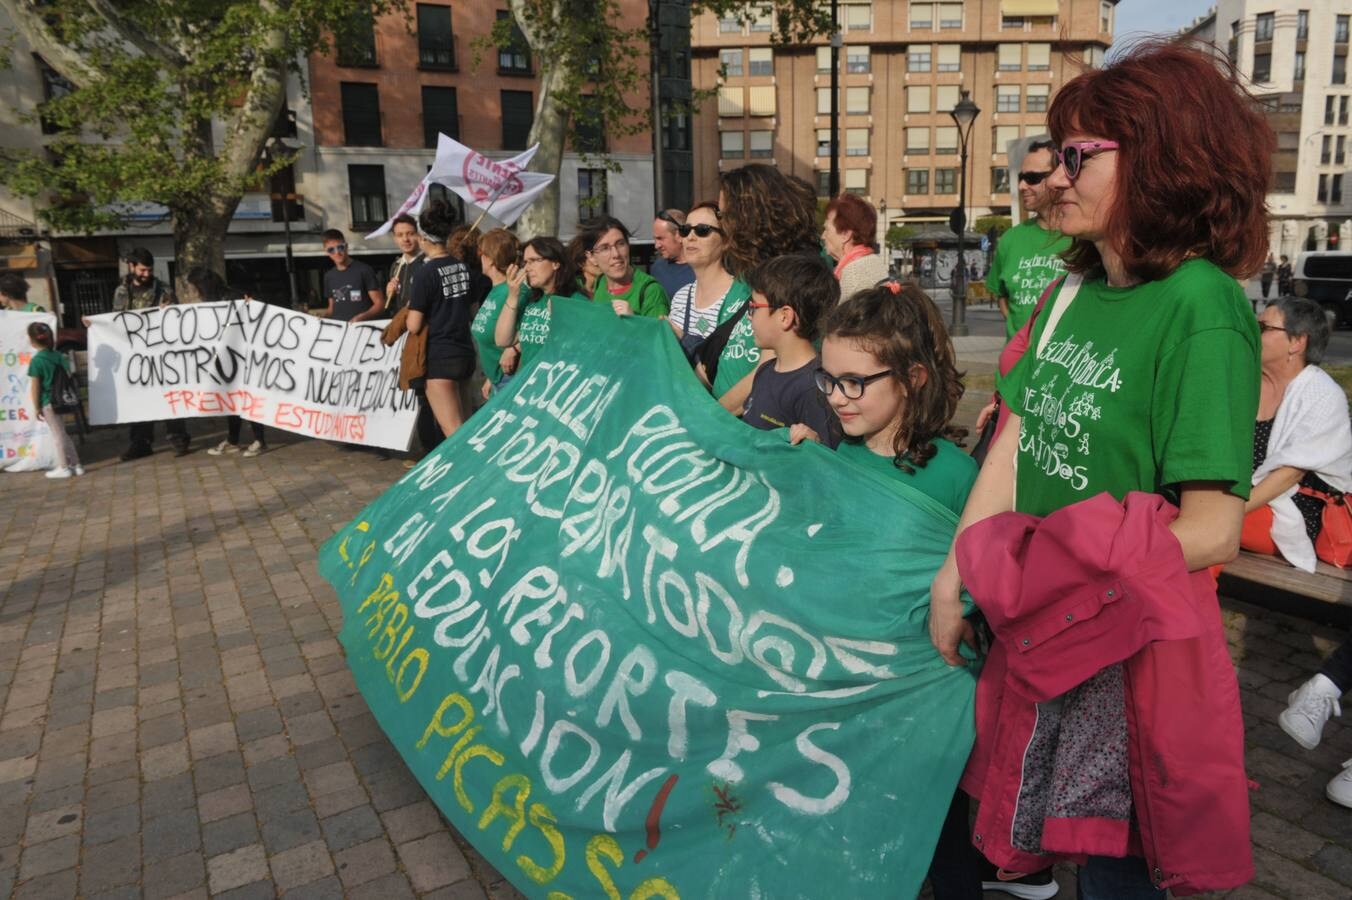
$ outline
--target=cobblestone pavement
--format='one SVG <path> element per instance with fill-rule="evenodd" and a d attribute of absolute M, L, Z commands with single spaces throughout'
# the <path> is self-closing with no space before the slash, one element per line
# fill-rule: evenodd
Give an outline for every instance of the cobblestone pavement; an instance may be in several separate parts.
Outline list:
<path fill-rule="evenodd" d="M 123 896 L 516 897 L 511 887 L 446 825 L 383 736 L 355 689 L 335 636 L 341 622 L 338 602 L 313 566 L 317 545 L 403 472 L 400 462 L 281 436 L 272 451 L 254 460 L 209 456 L 200 449 L 180 460 L 165 452 L 135 463 L 117 464 L 118 436 L 105 431 L 88 447 L 89 475 L 60 483 L 34 474 L 0 475 L 4 501 L 0 522 L 0 897 Z M 1352 894 L 1352 813 L 1323 799 L 1323 784 L 1352 753 L 1352 729 L 1334 720 L 1319 751 L 1303 752 L 1274 725 L 1287 693 L 1317 667 L 1338 637 L 1336 630 L 1232 602 L 1225 615 L 1243 690 L 1252 777 L 1262 784 L 1252 797 L 1258 878 L 1233 897 L 1346 898 Z M 1063 897 L 1074 896 L 1070 878 L 1063 876 Z"/>

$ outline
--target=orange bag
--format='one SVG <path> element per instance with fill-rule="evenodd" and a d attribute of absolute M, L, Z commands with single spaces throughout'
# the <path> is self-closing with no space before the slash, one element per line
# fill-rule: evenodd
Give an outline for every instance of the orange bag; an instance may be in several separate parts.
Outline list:
<path fill-rule="evenodd" d="M 1306 487 L 1299 487 L 1299 493 L 1323 499 L 1325 503 L 1321 518 L 1322 528 L 1315 542 L 1316 555 L 1320 560 L 1340 568 L 1348 568 L 1352 561 L 1352 508 L 1349 504 L 1349 494 L 1329 494 Z"/>

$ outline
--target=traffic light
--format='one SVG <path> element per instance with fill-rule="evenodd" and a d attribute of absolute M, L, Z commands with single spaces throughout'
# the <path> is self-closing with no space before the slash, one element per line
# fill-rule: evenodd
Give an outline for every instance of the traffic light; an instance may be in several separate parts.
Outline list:
<path fill-rule="evenodd" d="M 951 213 L 949 219 L 949 226 L 951 231 L 956 235 L 962 235 L 965 228 L 965 213 L 963 209 L 959 208 L 955 208 Z"/>

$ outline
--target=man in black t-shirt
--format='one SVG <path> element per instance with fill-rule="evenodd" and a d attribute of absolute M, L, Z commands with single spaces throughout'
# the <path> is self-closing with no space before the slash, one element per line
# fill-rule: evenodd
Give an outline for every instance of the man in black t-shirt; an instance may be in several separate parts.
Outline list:
<path fill-rule="evenodd" d="M 381 317 L 385 304 L 385 295 L 378 283 L 374 270 L 367 264 L 350 256 L 345 236 L 335 228 L 322 233 L 323 249 L 334 263 L 334 268 L 324 272 L 323 289 L 327 304 L 322 317 L 344 321 L 357 322 Z"/>

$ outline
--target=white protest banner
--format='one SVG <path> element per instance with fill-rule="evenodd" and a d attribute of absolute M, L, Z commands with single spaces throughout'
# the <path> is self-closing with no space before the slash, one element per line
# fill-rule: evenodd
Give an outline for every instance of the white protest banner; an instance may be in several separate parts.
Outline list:
<path fill-rule="evenodd" d="M 511 158 L 494 160 L 443 134 L 439 134 L 437 153 L 432 167 L 390 219 L 379 228 L 364 237 L 369 240 L 382 236 L 392 229 L 394 219 L 403 214 L 418 215 L 424 207 L 430 185 L 437 184 L 443 185 L 469 203 L 477 206 L 503 225 L 511 225 L 553 179 L 553 175 L 524 171 L 538 149 L 538 144 Z"/>
<path fill-rule="evenodd" d="M 398 450 L 407 449 L 416 418 L 416 396 L 399 388 L 398 378 L 403 339 L 388 348 L 380 341 L 385 322 L 351 323 L 319 318 L 251 300 L 237 300 L 112 313 L 93 317 L 89 329 L 91 423 L 105 424 L 177 418 L 231 415 L 312 437 Z"/>
<path fill-rule="evenodd" d="M 31 400 L 31 380 L 26 371 L 35 352 L 28 338 L 27 329 L 32 322 L 45 322 L 55 333 L 56 319 L 49 313 L 0 310 L 0 469 L 9 472 L 33 471 L 52 467 L 56 463 L 48 426 L 37 419 Z"/>

